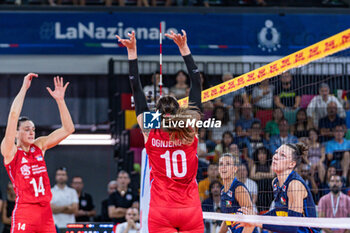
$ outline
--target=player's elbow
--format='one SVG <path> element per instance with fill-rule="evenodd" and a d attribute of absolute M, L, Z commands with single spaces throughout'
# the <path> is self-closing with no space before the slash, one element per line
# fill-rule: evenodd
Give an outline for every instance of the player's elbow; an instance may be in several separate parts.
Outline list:
<path fill-rule="evenodd" d="M 75 132 L 75 128 L 73 124 L 67 127 L 65 127 L 65 131 L 66 131 L 68 135 L 73 134 Z"/>

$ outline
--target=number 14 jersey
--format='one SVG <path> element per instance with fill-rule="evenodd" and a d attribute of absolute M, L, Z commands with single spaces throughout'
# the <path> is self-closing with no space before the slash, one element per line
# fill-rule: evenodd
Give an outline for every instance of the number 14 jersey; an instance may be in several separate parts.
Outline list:
<path fill-rule="evenodd" d="M 38 203 L 45 204 L 50 203 L 52 197 L 51 188 L 46 165 L 43 154 L 41 149 L 33 144 L 30 148 L 28 152 L 23 151 L 19 146 L 17 149 L 17 151 L 13 159 L 9 164 L 5 165 L 7 171 L 11 181 L 13 184 L 16 195 L 16 202 L 20 204 L 22 203 L 31 204 Z"/>
<path fill-rule="evenodd" d="M 147 154 L 148 154 L 150 163 L 150 183 L 151 187 L 150 206 L 159 207 L 181 208 L 188 207 L 196 207 L 201 206 L 198 190 L 198 185 L 196 180 L 196 176 L 198 168 L 198 158 L 197 154 L 198 138 L 195 136 L 193 143 L 189 145 L 182 145 L 180 140 L 175 141 L 171 141 L 168 133 L 160 129 L 152 129 L 149 134 L 148 139 L 145 145 Z"/>

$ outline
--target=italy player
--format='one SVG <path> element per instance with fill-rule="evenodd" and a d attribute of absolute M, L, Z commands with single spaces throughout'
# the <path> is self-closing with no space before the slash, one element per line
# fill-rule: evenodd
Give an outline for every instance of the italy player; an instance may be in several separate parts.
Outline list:
<path fill-rule="evenodd" d="M 252 213 L 253 213 L 253 205 L 251 197 L 248 190 L 244 184 L 237 180 L 235 176 L 237 172 L 239 164 L 239 158 L 235 157 L 228 153 L 223 154 L 219 160 L 219 172 L 222 179 L 223 185 L 221 192 L 221 212 L 226 213 L 236 214 L 240 214 L 239 209 L 244 208 Z M 238 228 L 235 222 L 223 221 L 219 233 L 225 233 L 229 230 L 233 233 L 250 233 L 254 231 L 254 227 L 249 226 L 242 228 Z"/>
<path fill-rule="evenodd" d="M 64 94 L 69 83 L 63 84 L 63 78 L 55 77 L 54 82 L 55 87 L 54 91 L 47 87 L 48 92 L 55 99 L 59 109 L 62 125 L 62 127 L 56 130 L 49 135 L 35 139 L 35 127 L 33 122 L 25 117 L 19 118 L 22 108 L 26 93 L 30 86 L 33 78 L 38 77 L 38 75 L 30 72 L 24 79 L 21 89 L 13 101 L 9 114 L 5 135 L 1 143 L 1 152 L 4 158 L 4 163 L 10 179 L 13 184 L 16 195 L 15 207 L 12 213 L 11 224 L 11 233 L 56 233 L 50 203 L 52 197 L 50 184 L 44 157 L 47 150 L 55 146 L 65 138 L 74 132 L 74 125 L 67 107 L 64 100 Z"/>
<path fill-rule="evenodd" d="M 204 228 L 203 219 L 201 206 L 196 179 L 198 164 L 197 149 L 198 141 L 196 128 L 186 127 L 174 127 L 148 130 L 143 128 L 143 113 L 149 111 L 144 93 L 143 93 L 138 72 L 136 44 L 135 33 L 129 34 L 130 39 L 122 39 L 117 35 L 118 40 L 127 48 L 129 63 L 130 81 L 133 93 L 138 124 L 141 128 L 144 136 L 146 150 L 149 157 L 151 169 L 150 178 L 151 176 L 150 206 L 148 218 L 148 228 L 150 233 L 172 233 L 176 232 L 187 233 L 204 233 Z M 177 101 L 174 97 L 168 96 L 161 97 L 156 104 L 156 109 L 161 115 L 161 119 L 176 121 L 200 118 L 201 96 L 201 86 L 199 70 L 195 64 L 188 46 L 186 33 L 182 29 L 182 35 L 173 33 L 165 35 L 176 43 L 185 62 L 189 73 L 191 84 L 189 95 L 189 101 L 193 105 L 185 108 L 180 107 Z"/>
<path fill-rule="evenodd" d="M 277 149 L 273 157 L 272 164 L 272 170 L 276 173 L 277 177 L 273 181 L 274 202 L 275 207 L 264 215 L 277 216 L 300 217 L 317 217 L 316 212 L 316 207 L 310 190 L 300 175 L 293 170 L 301 163 L 302 156 L 308 153 L 308 149 L 304 144 L 298 143 L 296 144 L 284 144 Z M 289 233 L 304 232 L 316 233 L 321 231 L 319 229 L 310 227 L 304 227 L 286 226 L 263 224 L 256 224 L 254 225 L 273 232 L 285 232 Z M 240 223 L 241 226 L 252 226 L 248 223 Z M 242 208 L 242 212 L 246 214 L 248 213 L 246 209 Z"/>

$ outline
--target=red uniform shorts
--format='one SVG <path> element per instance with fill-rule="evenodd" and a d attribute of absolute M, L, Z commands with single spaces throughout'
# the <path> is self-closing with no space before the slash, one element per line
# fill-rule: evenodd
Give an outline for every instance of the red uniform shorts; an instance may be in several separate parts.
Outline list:
<path fill-rule="evenodd" d="M 184 233 L 204 233 L 204 227 L 202 209 L 199 205 L 198 207 L 178 208 L 153 207 L 150 207 L 149 211 L 148 220 L 148 225 L 149 233 L 173 233 L 177 232 Z"/>
<path fill-rule="evenodd" d="M 45 204 L 16 204 L 16 205 L 12 213 L 11 233 L 56 233 L 56 229 L 54 224 L 52 212 L 51 208 L 50 203 Z"/>

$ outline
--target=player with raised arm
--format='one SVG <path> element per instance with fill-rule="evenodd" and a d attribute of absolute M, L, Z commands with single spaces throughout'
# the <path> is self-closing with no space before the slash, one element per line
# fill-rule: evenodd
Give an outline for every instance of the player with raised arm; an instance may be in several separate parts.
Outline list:
<path fill-rule="evenodd" d="M 74 125 L 64 99 L 64 94 L 69 83 L 63 84 L 63 78 L 58 77 L 54 77 L 54 83 L 55 89 L 52 91 L 48 86 L 47 89 L 51 96 L 55 99 L 59 109 L 62 127 L 56 130 L 49 135 L 35 139 L 35 127 L 33 122 L 25 117 L 20 117 L 21 112 L 26 93 L 31 85 L 32 79 L 39 76 L 30 72 L 24 79 L 21 89 L 13 101 L 9 114 L 5 135 L 1 143 L 1 153 L 4 158 L 4 164 L 15 190 L 16 196 L 16 203 L 12 214 L 11 233 L 56 233 L 50 203 L 52 197 L 50 184 L 44 157 L 47 150 L 55 146 L 68 136 L 74 132 Z"/>
<path fill-rule="evenodd" d="M 117 35 L 118 40 L 127 48 L 129 63 L 129 76 L 135 103 L 135 108 L 138 123 L 142 130 L 144 137 L 146 150 L 149 157 L 151 169 L 151 192 L 150 207 L 148 219 L 148 228 L 150 233 L 172 233 L 176 232 L 187 233 L 204 233 L 204 228 L 203 219 L 201 206 L 196 179 L 198 165 L 197 148 L 198 143 L 197 132 L 197 128 L 187 127 L 169 127 L 165 128 L 163 124 L 160 129 L 153 129 L 149 131 L 143 128 L 143 113 L 149 111 L 144 93 L 143 93 L 138 72 L 137 55 L 135 33 L 133 32 L 129 35 L 130 39 L 122 39 Z M 195 64 L 188 46 L 186 33 L 182 29 L 182 35 L 173 32 L 165 35 L 176 43 L 185 62 L 189 73 L 191 84 L 189 96 L 189 102 L 192 104 L 187 107 L 180 107 L 177 101 L 174 97 L 168 96 L 161 97 L 156 104 L 156 109 L 161 115 L 161 119 L 174 121 L 185 121 L 188 119 L 200 119 L 201 97 L 201 86 L 199 70 Z"/>
<path fill-rule="evenodd" d="M 316 208 L 311 192 L 305 181 L 303 179 L 294 169 L 301 164 L 302 156 L 308 153 L 308 149 L 304 144 L 300 143 L 295 144 L 289 143 L 281 146 L 277 149 L 273 157 L 271 169 L 276 173 L 277 177 L 273 181 L 274 203 L 274 208 L 264 215 L 277 216 L 300 217 L 317 217 Z M 240 222 L 240 226 L 256 226 L 273 232 L 288 233 L 307 232 L 316 233 L 321 231 L 317 228 L 309 227 L 287 226 L 264 224 L 253 224 Z M 245 207 L 240 210 L 245 214 L 250 214 Z"/>

